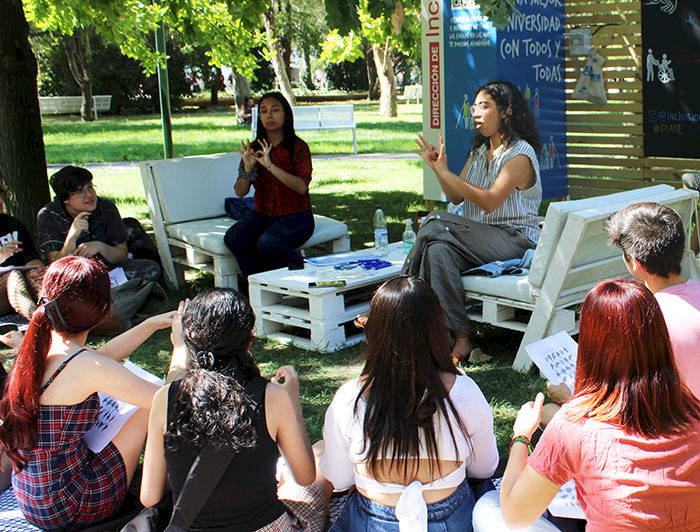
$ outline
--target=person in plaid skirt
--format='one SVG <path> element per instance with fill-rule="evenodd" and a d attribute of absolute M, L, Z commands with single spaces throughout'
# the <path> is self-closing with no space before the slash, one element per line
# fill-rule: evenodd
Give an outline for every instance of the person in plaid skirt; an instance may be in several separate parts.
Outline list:
<path fill-rule="evenodd" d="M 144 444 L 151 399 L 159 386 L 138 377 L 119 363 L 156 330 L 170 327 L 173 317 L 173 312 L 152 317 L 95 350 L 84 347 L 88 332 L 110 314 L 110 281 L 106 267 L 94 259 L 72 256 L 58 260 L 47 269 L 42 286 L 42 294 L 10 374 L 0 406 L 0 449 L 7 455 L 13 466 L 13 487 L 21 510 L 30 523 L 45 530 L 79 530 L 109 517 L 121 506 Z M 105 447 L 97 452 L 89 449 L 84 438 L 86 431 L 96 423 L 100 407 L 99 391 L 140 407 Z"/>

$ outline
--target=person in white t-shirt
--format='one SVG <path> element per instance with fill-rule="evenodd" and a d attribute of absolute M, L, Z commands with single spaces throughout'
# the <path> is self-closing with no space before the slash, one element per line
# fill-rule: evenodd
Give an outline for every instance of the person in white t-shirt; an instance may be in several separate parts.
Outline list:
<path fill-rule="evenodd" d="M 402 275 L 383 284 L 373 296 L 365 329 L 367 340 L 366 361 L 360 377 L 347 382 L 339 389 L 327 411 L 323 433 L 325 446 L 319 468 L 337 491 L 357 487 L 330 532 L 409 530 L 419 532 L 428 530 L 469 531 L 475 499 L 465 477 L 488 478 L 494 472 L 499 459 L 493 428 L 493 415 L 489 404 L 474 381 L 458 372 L 451 360 L 447 329 L 439 299 L 425 280 Z"/>

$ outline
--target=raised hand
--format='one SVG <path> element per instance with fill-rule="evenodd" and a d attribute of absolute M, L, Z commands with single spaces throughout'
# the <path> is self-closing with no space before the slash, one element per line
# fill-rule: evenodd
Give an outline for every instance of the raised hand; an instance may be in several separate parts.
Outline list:
<path fill-rule="evenodd" d="M 246 171 L 251 171 L 256 161 L 250 142 L 246 144 L 244 141 L 241 141 L 241 147 L 240 151 L 241 155 L 244 165 Z"/>
<path fill-rule="evenodd" d="M 13 240 L 3 244 L 0 250 L 0 264 L 4 262 L 12 256 L 17 253 L 22 251 L 23 249 L 21 246 L 22 242 L 17 240 Z"/>
<path fill-rule="evenodd" d="M 298 402 L 299 396 L 299 378 L 294 366 L 281 366 L 278 370 L 275 376 L 271 380 L 271 382 L 276 383 L 286 390 L 292 399 L 296 399 Z"/>
<path fill-rule="evenodd" d="M 88 211 L 84 211 L 77 214 L 72 223 L 69 229 L 67 236 L 67 240 L 74 242 L 79 236 L 83 232 L 89 230 L 89 225 L 88 218 L 91 213 Z"/>
<path fill-rule="evenodd" d="M 523 405 L 519 411 L 513 427 L 513 432 L 515 436 L 524 436 L 530 439 L 539 426 L 544 402 L 544 394 L 538 393 L 534 402 L 531 401 Z"/>
<path fill-rule="evenodd" d="M 438 136 L 439 144 L 438 148 L 427 142 L 421 134 L 415 140 L 421 150 L 414 150 L 436 174 L 441 172 L 447 170 L 447 159 L 444 142 L 442 135 Z"/>
<path fill-rule="evenodd" d="M 264 139 L 259 139 L 261 149 L 254 153 L 255 160 L 261 164 L 264 167 L 269 170 L 273 163 L 270 158 L 270 153 L 273 146 Z"/>

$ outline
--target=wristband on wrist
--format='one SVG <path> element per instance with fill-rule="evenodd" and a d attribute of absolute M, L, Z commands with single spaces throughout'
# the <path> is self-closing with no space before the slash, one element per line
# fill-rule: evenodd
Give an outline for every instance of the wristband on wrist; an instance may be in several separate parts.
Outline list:
<path fill-rule="evenodd" d="M 238 174 L 238 179 L 242 178 L 247 180 L 252 183 L 258 178 L 258 172 L 255 166 L 250 172 L 246 172 L 244 167 L 243 162 L 239 165 Z"/>
<path fill-rule="evenodd" d="M 511 441 L 509 448 L 509 453 L 511 452 L 512 448 L 515 443 L 521 443 L 527 446 L 528 457 L 533 453 L 533 448 L 529 438 L 525 436 L 521 435 L 513 438 Z"/>

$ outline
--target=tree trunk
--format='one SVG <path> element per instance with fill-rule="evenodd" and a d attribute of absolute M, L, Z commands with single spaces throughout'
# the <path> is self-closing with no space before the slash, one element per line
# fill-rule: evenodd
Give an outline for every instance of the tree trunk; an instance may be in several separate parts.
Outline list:
<path fill-rule="evenodd" d="M 296 100 L 292 90 L 286 67 L 284 63 L 282 49 L 279 38 L 276 34 L 274 9 L 271 1 L 271 6 L 269 10 L 263 14 L 263 18 L 266 31 L 267 41 L 269 47 L 272 54 L 271 60 L 280 91 L 292 106 L 296 105 Z"/>
<path fill-rule="evenodd" d="M 392 50 L 388 38 L 383 49 L 379 46 L 375 44 L 372 48 L 373 55 L 381 90 L 379 115 L 382 117 L 388 118 L 397 116 L 397 103 L 396 84 L 393 66 Z"/>
<path fill-rule="evenodd" d="M 83 101 L 81 107 L 81 119 L 84 121 L 95 121 L 95 116 L 93 94 L 92 88 L 91 65 L 92 56 L 88 29 L 75 28 L 73 35 L 65 36 L 63 42 L 69 68 L 73 78 L 81 89 Z"/>
<path fill-rule="evenodd" d="M 380 92 L 378 83 L 378 79 L 376 75 L 376 69 L 373 69 L 374 60 L 372 56 L 372 50 L 368 45 L 365 49 L 365 59 L 368 84 L 368 100 L 375 100 L 379 99 Z"/>
<path fill-rule="evenodd" d="M 304 47 L 303 52 L 304 61 L 305 65 L 305 72 L 303 78 L 303 80 L 308 90 L 314 90 L 314 86 L 312 77 L 310 59 L 310 55 L 308 49 L 308 47 Z"/>
<path fill-rule="evenodd" d="M 0 195 L 5 206 L 5 211 L 21 220 L 32 233 L 36 235 L 36 214 L 50 199 L 48 187 L 46 164 L 37 90 L 37 63 L 28 40 L 29 28 L 24 15 L 21 0 L 3 0 L 0 4 Z"/>

